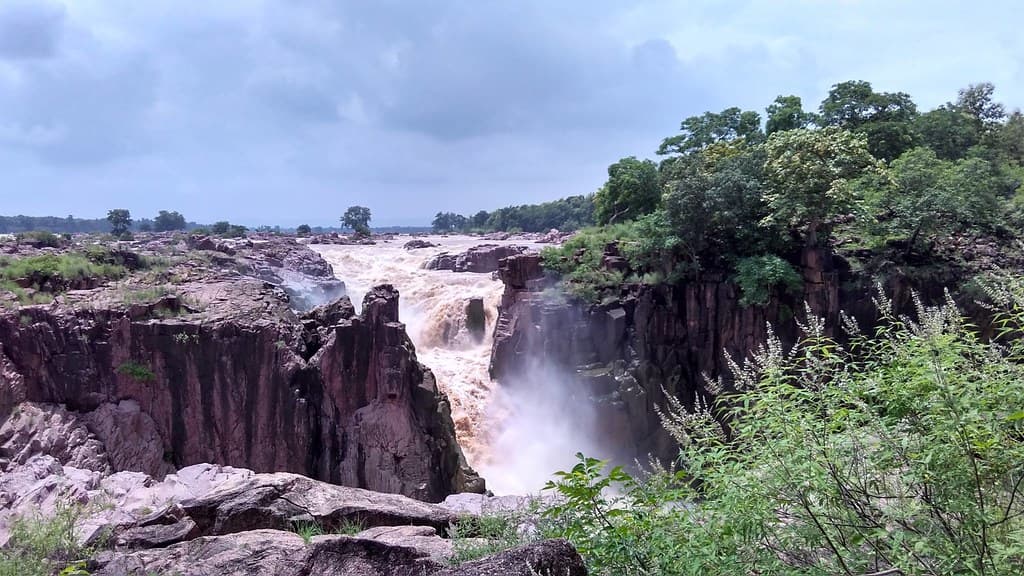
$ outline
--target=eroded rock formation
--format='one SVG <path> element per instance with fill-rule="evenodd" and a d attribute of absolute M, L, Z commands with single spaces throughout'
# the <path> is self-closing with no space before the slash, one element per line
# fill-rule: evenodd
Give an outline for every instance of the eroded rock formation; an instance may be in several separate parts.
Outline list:
<path fill-rule="evenodd" d="M 135 470 L 159 477 L 176 468 L 206 462 L 270 471 L 294 472 L 335 483 L 437 501 L 454 492 L 483 490 L 483 483 L 466 465 L 456 441 L 447 398 L 438 390 L 432 372 L 417 361 L 415 351 L 398 316 L 398 292 L 388 284 L 368 293 L 358 316 L 346 298 L 297 316 L 293 300 L 278 287 L 233 271 L 246 265 L 251 269 L 280 270 L 317 279 L 331 268 L 314 253 L 293 243 L 284 249 L 267 252 L 257 264 L 222 264 L 205 273 L 194 265 L 181 273 L 193 275 L 159 298 L 148 297 L 153 286 L 127 282 L 94 290 L 68 292 L 51 305 L 27 306 L 0 313 L 0 410 L 5 417 L 0 459 L 22 461 L 47 443 L 43 429 L 74 425 L 106 448 L 103 458 L 111 471 Z M 81 462 L 85 448 L 66 446 L 45 450 L 65 463 Z M 25 401 L 62 407 L 29 409 L 20 420 L 12 420 L 12 408 Z M 31 432 L 15 423 L 36 423 Z M 315 257 L 302 258 L 295 246 Z"/>
<path fill-rule="evenodd" d="M 512 245 L 482 244 L 471 248 L 459 254 L 451 254 L 445 251 L 433 257 L 424 264 L 424 269 L 435 270 L 448 270 L 456 272 L 488 273 L 497 271 L 501 260 L 506 257 L 527 252 L 528 248 L 524 246 Z"/>
<path fill-rule="evenodd" d="M 865 328 L 878 320 L 872 300 L 875 285 L 870 277 L 856 277 L 823 251 L 807 251 L 802 257 L 803 291 L 797 294 L 775 292 L 766 306 L 743 306 L 739 288 L 723 274 L 705 274 L 700 280 L 674 285 L 623 284 L 620 294 L 597 305 L 585 305 L 571 299 L 552 297 L 537 255 L 518 255 L 503 259 L 498 274 L 505 286 L 495 330 L 490 369 L 493 377 L 511 386 L 537 362 L 559 370 L 574 393 L 597 408 L 600 442 L 628 463 L 651 453 L 670 459 L 678 450 L 663 430 L 655 408 L 665 406 L 665 392 L 691 407 L 699 395 L 705 394 L 704 377 L 730 379 L 725 354 L 742 359 L 766 341 L 769 325 L 787 346 L 797 339 L 796 319 L 805 316 L 805 302 L 813 314 L 824 319 L 827 332 L 838 336 L 841 309 L 856 317 Z M 926 302 L 942 298 L 942 285 L 915 286 L 903 277 L 892 275 L 884 286 L 902 311 L 910 308 L 911 288 L 923 289 Z"/>

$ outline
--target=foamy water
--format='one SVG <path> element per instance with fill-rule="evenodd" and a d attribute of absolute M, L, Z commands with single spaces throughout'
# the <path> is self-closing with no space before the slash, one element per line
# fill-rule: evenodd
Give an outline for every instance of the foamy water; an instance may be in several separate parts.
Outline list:
<path fill-rule="evenodd" d="M 554 471 L 572 468 L 577 450 L 600 458 L 601 447 L 596 445 L 591 404 L 572 391 L 572 378 L 550 366 L 537 364 L 522 378 L 503 387 L 489 378 L 488 369 L 494 327 L 503 284 L 488 274 L 422 270 L 423 262 L 442 252 L 457 253 L 483 243 L 529 245 L 521 241 L 493 242 L 471 237 L 430 237 L 424 238 L 441 246 L 407 251 L 403 247 L 409 236 L 371 246 L 312 245 L 334 268 L 335 275 L 346 283 L 351 300 L 358 309 L 365 293 L 375 285 L 390 283 L 400 291 L 400 315 L 416 347 L 418 360 L 433 370 L 439 386 L 451 401 L 457 437 L 471 466 L 483 475 L 490 489 L 499 494 L 524 494 L 539 491 Z M 486 333 L 482 342 L 476 342 L 465 327 L 465 307 L 471 298 L 483 298 L 486 312 Z"/>
<path fill-rule="evenodd" d="M 400 291 L 400 315 L 416 348 L 418 359 L 435 373 L 439 386 L 450 397 L 459 441 L 470 464 L 479 470 L 487 468 L 491 441 L 487 432 L 493 428 L 485 425 L 494 390 L 488 371 L 493 330 L 503 285 L 489 274 L 425 270 L 420 267 L 433 256 L 446 251 L 455 253 L 483 243 L 530 245 L 528 243 L 485 241 L 478 238 L 455 236 L 448 237 L 433 236 L 424 238 L 441 246 L 406 251 L 402 246 L 410 237 L 397 237 L 392 241 L 371 246 L 311 245 L 333 266 L 336 276 L 346 283 L 351 300 L 358 308 L 365 293 L 375 285 L 390 283 Z M 476 343 L 465 327 L 465 308 L 471 298 L 483 298 L 487 323 L 484 341 Z"/>

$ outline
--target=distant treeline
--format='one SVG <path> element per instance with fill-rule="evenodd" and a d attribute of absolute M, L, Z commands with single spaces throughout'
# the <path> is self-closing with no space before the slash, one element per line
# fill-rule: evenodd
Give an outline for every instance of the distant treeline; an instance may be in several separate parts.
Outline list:
<path fill-rule="evenodd" d="M 496 231 L 519 232 L 544 232 L 554 229 L 570 232 L 594 224 L 594 195 L 579 195 L 539 204 L 510 206 L 489 212 L 483 210 L 469 216 L 448 212 L 437 212 L 431 226 L 435 232 L 483 232 Z"/>
<path fill-rule="evenodd" d="M 0 233 L 17 233 L 33 231 L 47 231 L 58 234 L 87 233 L 107 233 L 111 231 L 111 222 L 106 218 L 87 219 L 70 216 L 65 217 L 16 215 L 18 216 L 0 216 Z M 201 226 L 194 222 L 186 222 L 182 216 L 175 212 L 162 211 L 161 215 L 156 216 L 159 220 L 144 218 L 131 221 L 129 229 L 133 231 L 150 231 L 155 229 L 158 221 L 163 222 L 165 229 L 178 229 L 191 230 Z"/>

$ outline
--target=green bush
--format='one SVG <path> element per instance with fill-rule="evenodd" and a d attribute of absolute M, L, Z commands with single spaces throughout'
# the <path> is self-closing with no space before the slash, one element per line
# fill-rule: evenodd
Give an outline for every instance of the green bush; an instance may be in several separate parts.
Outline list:
<path fill-rule="evenodd" d="M 149 367 L 135 362 L 127 362 L 117 366 L 116 373 L 127 376 L 132 379 L 139 382 L 147 382 L 155 380 L 155 375 Z"/>
<path fill-rule="evenodd" d="M 581 299 L 590 302 L 597 302 L 603 294 L 610 290 L 617 290 L 624 280 L 623 272 L 607 270 L 601 265 L 606 247 L 611 244 L 617 245 L 625 257 L 627 246 L 638 241 L 636 222 L 629 222 L 605 227 L 589 228 L 581 231 L 560 246 L 546 248 L 540 253 L 544 269 L 560 274 L 562 288 Z"/>
<path fill-rule="evenodd" d="M 670 401 L 662 417 L 667 430 L 680 443 L 680 472 L 659 471 L 638 480 L 617 469 L 606 473 L 601 462 L 584 458 L 572 471 L 560 473 L 550 487 L 566 498 L 565 503 L 548 509 L 547 535 L 563 535 L 577 545 L 595 574 L 792 575 L 1019 575 L 1024 564 L 1024 343 L 1017 337 L 1024 326 L 1024 282 L 1006 278 L 988 291 L 1011 311 L 999 318 L 1004 342 L 982 342 L 950 303 L 935 308 L 919 306 L 915 322 L 893 315 L 890 304 L 881 299 L 882 329 L 867 337 L 847 320 L 850 344 L 844 347 L 824 336 L 823 323 L 812 319 L 803 325 L 804 339 L 790 352 L 774 339 L 742 366 L 733 363 L 735 383 L 728 391 L 712 382 L 709 400 L 695 413 L 687 413 L 678 401 Z"/>
<path fill-rule="evenodd" d="M 31 231 L 18 234 L 17 239 L 22 242 L 42 247 L 49 247 L 58 248 L 63 246 L 67 243 L 65 239 L 48 231 Z"/>
<path fill-rule="evenodd" d="M 449 526 L 449 535 L 453 544 L 453 554 L 449 561 L 452 565 L 457 565 L 496 554 L 525 543 L 526 537 L 519 532 L 516 513 L 464 517 Z"/>
<path fill-rule="evenodd" d="M 0 550 L 0 576 L 49 576 L 53 574 L 88 574 L 85 570 L 86 562 L 96 550 L 78 544 L 74 529 L 76 523 L 82 517 L 83 511 L 81 507 L 72 505 L 60 505 L 55 516 L 51 518 L 33 517 L 20 517 L 11 524 L 10 538 L 6 546 Z"/>
<path fill-rule="evenodd" d="M 775 255 L 760 255 L 741 259 L 736 266 L 736 274 L 734 279 L 741 291 L 740 303 L 744 306 L 759 305 L 764 305 L 769 302 L 772 288 L 780 287 L 789 291 L 799 291 L 802 286 L 802 280 L 799 273 L 790 263 Z"/>
<path fill-rule="evenodd" d="M 0 279 L 13 280 L 28 278 L 34 278 L 41 282 L 53 279 L 68 281 L 85 278 L 96 277 L 105 279 L 120 278 L 125 274 L 125 270 L 122 266 L 111 264 L 98 264 L 90 261 L 84 254 L 60 254 L 59 255 L 49 254 L 10 260 L 0 263 Z"/>

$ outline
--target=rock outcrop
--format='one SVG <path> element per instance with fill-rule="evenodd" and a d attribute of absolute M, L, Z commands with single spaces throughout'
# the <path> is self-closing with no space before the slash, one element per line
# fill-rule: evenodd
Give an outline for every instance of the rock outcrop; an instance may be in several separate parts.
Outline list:
<path fill-rule="evenodd" d="M 293 300 L 280 287 L 254 278 L 263 269 L 319 281 L 331 270 L 315 252 L 293 242 L 254 243 L 245 239 L 231 246 L 237 255 L 208 269 L 201 263 L 178 269 L 174 288 L 144 283 L 133 276 L 115 286 L 65 293 L 52 305 L 25 306 L 0 313 L 0 411 L 4 416 L 0 460 L 25 460 L 35 452 L 54 454 L 62 463 L 82 464 L 90 447 L 105 445 L 104 456 L 88 469 L 135 470 L 159 477 L 179 467 L 206 462 L 270 471 L 295 472 L 334 483 L 438 501 L 455 492 L 484 490 L 482 481 L 467 467 L 456 440 L 448 400 L 438 389 L 432 373 L 420 363 L 398 315 L 398 291 L 385 284 L 368 293 L 359 316 L 346 298 L 297 316 Z M 74 425 L 73 439 L 90 435 L 81 445 L 55 446 L 45 430 Z M 60 406 L 39 408 L 16 421 L 11 413 L 23 401 Z M 257 270 L 252 276 L 238 274 L 239 269 Z M 150 296 L 158 287 L 164 296 Z"/>
<path fill-rule="evenodd" d="M 0 317 L 0 355 L 5 368 L 2 384 L 9 402 L 0 408 L 10 414 L 10 399 L 57 404 L 84 415 L 93 432 L 112 441 L 148 442 L 156 449 L 133 454 L 121 449 L 111 463 L 117 470 L 138 470 L 158 475 L 167 467 L 210 462 L 268 471 L 291 471 L 337 483 L 434 500 L 471 488 L 451 422 L 448 401 L 438 390 L 430 371 L 416 361 L 414 349 L 398 319 L 398 293 L 388 285 L 368 293 L 359 317 L 346 302 L 335 317 L 319 309 L 301 318 L 290 317 L 270 291 L 242 306 L 237 299 L 212 304 L 195 319 L 153 317 L 143 311 L 134 319 L 132 308 L 95 310 L 30 307 Z M 238 296 L 238 286 L 223 289 Z"/>
<path fill-rule="evenodd" d="M 346 574 L 380 575 L 585 574 L 580 556 L 564 541 L 537 542 L 454 568 L 449 568 L 455 549 L 447 531 L 459 518 L 523 504 L 466 493 L 449 499 L 456 506 L 431 504 L 400 496 L 338 486 L 287 473 L 257 474 L 249 470 L 204 464 L 187 467 L 158 480 L 137 472 L 119 472 L 109 476 L 57 462 L 53 457 L 39 454 L 11 473 L 0 476 L 0 545 L 6 542 L 11 519 L 22 514 L 52 516 L 63 502 L 72 501 L 77 508 L 76 536 L 81 543 L 99 546 L 99 551 L 88 565 L 93 574 Z"/>
<path fill-rule="evenodd" d="M 451 254 L 445 251 L 433 257 L 424 264 L 424 269 L 435 270 L 447 270 L 458 272 L 488 273 L 497 271 L 499 267 L 499 262 L 504 258 L 526 252 L 530 249 L 524 246 L 514 245 L 481 244 L 458 254 Z"/>
<path fill-rule="evenodd" d="M 868 327 L 878 320 L 872 301 L 873 285 L 871 281 L 857 283 L 824 252 L 810 250 L 803 255 L 804 287 L 800 294 L 776 292 L 766 306 L 743 306 L 739 288 L 723 274 L 705 274 L 700 280 L 674 285 L 623 284 L 620 294 L 597 305 L 585 305 L 567 298 L 552 298 L 538 257 L 530 255 L 513 256 L 502 261 L 498 274 L 505 285 L 494 336 L 490 369 L 492 377 L 512 386 L 531 366 L 541 362 L 562 372 L 572 383 L 572 391 L 597 407 L 600 441 L 627 462 L 651 453 L 672 459 L 677 449 L 663 429 L 655 408 L 665 407 L 665 392 L 693 407 L 698 395 L 705 394 L 704 377 L 730 379 L 724 355 L 742 359 L 766 341 L 769 324 L 786 345 L 793 343 L 798 335 L 794 317 L 803 317 L 805 301 L 814 314 L 826 320 L 826 330 L 837 335 L 842 309 Z M 910 301 L 911 285 L 892 276 L 886 288 L 898 305 L 905 308 Z M 923 295 L 927 301 L 941 298 L 941 287 Z"/>
<path fill-rule="evenodd" d="M 418 249 L 435 247 L 439 246 L 438 244 L 431 242 L 427 240 L 417 238 L 409 241 L 404 244 L 403 247 L 406 250 L 411 250 Z"/>

